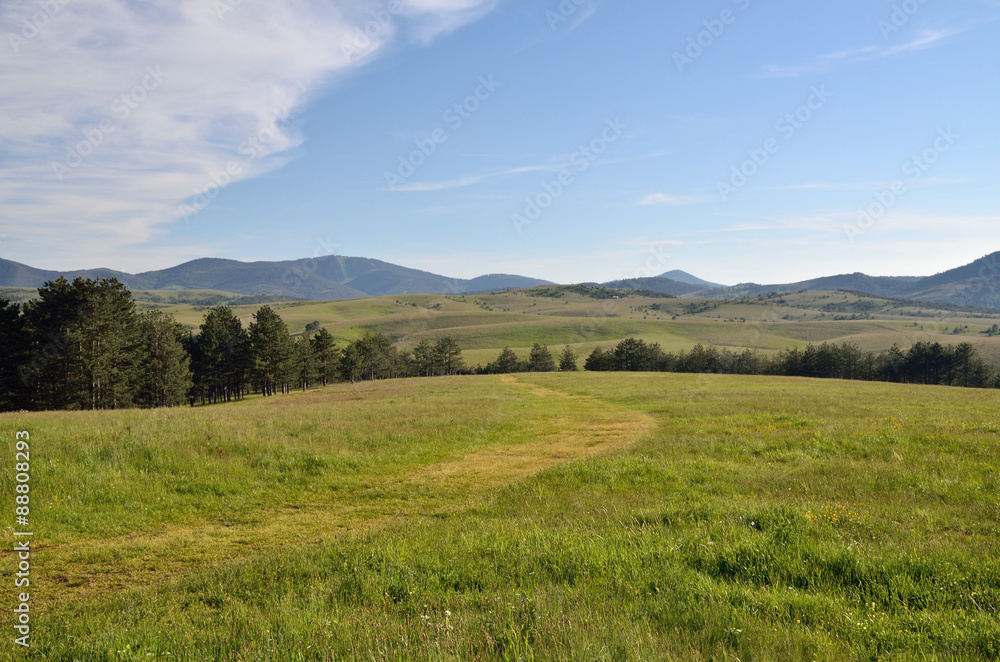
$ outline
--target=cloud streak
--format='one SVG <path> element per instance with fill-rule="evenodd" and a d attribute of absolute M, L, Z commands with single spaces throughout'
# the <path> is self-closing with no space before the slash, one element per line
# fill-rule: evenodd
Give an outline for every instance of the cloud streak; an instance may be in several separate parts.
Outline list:
<path fill-rule="evenodd" d="M 790 78 L 832 71 L 837 65 L 862 63 L 868 61 L 926 49 L 940 45 L 947 40 L 966 31 L 957 29 L 924 30 L 917 37 L 906 43 L 894 45 L 873 45 L 826 54 L 818 57 L 812 61 L 801 65 L 763 65 L 759 75 L 764 78 Z"/>
<path fill-rule="evenodd" d="M 673 196 L 659 193 L 646 196 L 639 201 L 639 206 L 678 206 L 695 204 L 700 201 L 697 198 L 689 196 Z"/>
<path fill-rule="evenodd" d="M 524 166 L 491 173 L 462 177 L 450 180 L 427 182 L 415 182 L 395 186 L 392 190 L 400 192 L 432 192 L 462 188 L 478 184 L 490 179 L 533 172 L 554 170 L 552 166 Z"/>
<path fill-rule="evenodd" d="M 180 217 L 181 203 L 217 183 L 244 180 L 280 167 L 303 140 L 291 119 L 320 90 L 362 65 L 345 49 L 385 6 L 373 0 L 326 2 L 302 0 L 51 0 L 56 11 L 39 12 L 41 4 L 28 0 L 12 0 L 0 12 L 0 122 L 0 233 L 11 235 L 4 247 L 50 245 L 73 246 L 73 254 L 108 256 L 125 247 L 147 242 Z M 402 0 L 392 20 L 382 25 L 362 59 L 366 61 L 404 38 L 423 43 L 489 13 L 496 0 Z"/>

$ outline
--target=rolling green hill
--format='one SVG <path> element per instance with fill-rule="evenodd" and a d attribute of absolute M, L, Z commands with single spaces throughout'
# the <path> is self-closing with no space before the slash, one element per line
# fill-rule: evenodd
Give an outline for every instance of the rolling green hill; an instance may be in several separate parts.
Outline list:
<path fill-rule="evenodd" d="M 733 300 L 656 298 L 631 291 L 605 292 L 605 298 L 593 298 L 593 291 L 579 286 L 544 286 L 537 288 L 473 295 L 410 295 L 323 302 L 302 301 L 271 304 L 295 334 L 303 332 L 307 324 L 316 321 L 329 330 L 342 346 L 369 331 L 382 331 L 406 346 L 451 335 L 463 346 L 466 361 L 474 365 L 494 360 L 502 347 L 509 346 L 523 357 L 536 341 L 558 351 L 568 344 L 582 356 L 601 344 L 607 348 L 630 335 L 659 343 L 667 351 L 687 350 L 699 343 L 736 349 L 749 348 L 769 352 L 821 342 L 851 342 L 866 350 L 881 350 L 896 344 L 905 348 L 918 341 L 971 342 L 987 360 L 1000 363 L 1000 336 L 988 333 L 1000 320 L 1000 313 L 947 310 L 915 302 L 880 298 L 842 292 L 810 292 L 749 297 Z M 207 309 L 203 306 L 156 303 L 192 329 L 198 326 Z M 234 305 L 234 309 L 247 326 L 258 304 Z"/>

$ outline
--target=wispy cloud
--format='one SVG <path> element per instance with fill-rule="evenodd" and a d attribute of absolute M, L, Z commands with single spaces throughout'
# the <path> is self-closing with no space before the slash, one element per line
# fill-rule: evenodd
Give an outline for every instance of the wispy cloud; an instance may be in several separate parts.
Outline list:
<path fill-rule="evenodd" d="M 638 204 L 642 206 L 678 206 L 696 204 L 700 199 L 690 196 L 673 196 L 659 193 L 646 196 L 640 200 Z"/>
<path fill-rule="evenodd" d="M 810 182 L 770 187 L 771 190 L 792 191 L 812 191 L 816 190 L 833 191 L 880 191 L 892 186 L 892 180 L 886 180 L 874 181 L 848 182 Z M 925 187 L 939 185 L 952 185 L 964 183 L 966 179 L 959 177 L 922 177 L 919 181 L 911 183 L 913 187 Z"/>
<path fill-rule="evenodd" d="M 765 216 L 727 226 L 704 231 L 709 234 L 726 233 L 766 232 L 813 231 L 826 234 L 842 232 L 841 224 L 851 220 L 856 216 L 851 212 L 832 211 L 834 212 L 823 212 L 811 215 L 791 216 Z"/>
<path fill-rule="evenodd" d="M 476 175 L 471 175 L 448 180 L 425 182 L 411 182 L 392 186 L 391 190 L 401 192 L 430 192 L 462 188 L 478 184 L 491 179 L 535 172 L 557 172 L 575 167 L 572 163 L 579 157 L 579 153 L 573 154 L 560 154 L 551 156 L 549 162 L 545 164 L 524 166 Z M 602 166 L 658 158 L 666 154 L 668 150 L 662 150 L 629 158 L 603 159 L 592 167 Z"/>
<path fill-rule="evenodd" d="M 760 73 L 761 77 L 770 78 L 796 77 L 831 71 L 840 65 L 861 63 L 866 61 L 899 55 L 905 53 L 927 49 L 941 44 L 953 37 L 966 31 L 965 29 L 942 29 L 940 30 L 924 30 L 915 38 L 908 42 L 895 45 L 871 45 L 859 48 L 844 50 L 820 56 L 807 63 L 796 65 L 764 65 Z"/>
<path fill-rule="evenodd" d="M 413 20 L 411 31 L 419 42 L 426 44 L 441 35 L 459 28 L 464 25 L 478 20 L 496 8 L 497 0 L 403 0 L 403 15 Z"/>
<path fill-rule="evenodd" d="M 386 4 L 370 0 L 344 0 L 336 3 L 305 0 L 81 0 L 48 4 L 61 7 L 38 22 L 40 4 L 32 0 L 11 0 L 0 14 L 0 100 L 0 232 L 9 234 L 12 244 L 72 246 L 76 254 L 111 255 L 118 249 L 151 240 L 166 224 L 179 219 L 179 203 L 213 187 L 252 177 L 284 165 L 303 140 L 292 118 L 319 90 L 406 37 L 422 43 L 486 14 L 497 0 L 406 0 L 357 58 L 358 31 Z"/>
<path fill-rule="evenodd" d="M 393 190 L 403 192 L 433 192 L 467 187 L 481 182 L 488 178 L 486 176 L 471 176 L 450 180 L 446 180 L 434 182 L 415 182 L 396 186 Z"/>
<path fill-rule="evenodd" d="M 860 190 L 864 191 L 873 190 L 877 190 L 885 186 L 888 183 L 884 181 L 871 181 L 867 182 L 811 182 L 781 186 L 771 187 L 774 190 L 803 191 L 821 190 L 832 191 L 853 191 Z"/>
<path fill-rule="evenodd" d="M 546 29 L 513 51 L 513 54 L 518 54 L 531 48 L 547 39 L 572 33 L 596 14 L 603 4 L 603 0 L 575 0 L 568 2 L 543 4 L 543 11 L 539 12 L 539 21 L 545 23 Z"/>
<path fill-rule="evenodd" d="M 681 240 L 671 239 L 658 239 L 658 240 L 643 238 L 639 238 L 637 239 L 631 239 L 622 241 L 621 244 L 627 246 L 647 247 L 668 246 L 680 246 L 685 244 L 685 242 Z"/>
<path fill-rule="evenodd" d="M 992 245 L 1000 235 L 1000 227 L 995 216 L 924 213 L 900 208 L 889 212 L 876 223 L 875 230 L 864 238 L 867 243 L 890 243 L 904 237 L 937 237 L 943 240 L 953 236 L 965 237 L 972 236 L 983 237 L 983 245 Z M 799 239 L 813 241 L 809 237 L 844 236 L 844 226 L 857 222 L 858 214 L 856 210 L 823 211 L 808 215 L 762 216 L 696 233 L 717 236 L 723 233 L 777 233 L 787 239 Z"/>
<path fill-rule="evenodd" d="M 395 186 L 392 190 L 403 192 L 431 192 L 461 188 L 474 185 L 490 179 L 532 172 L 553 170 L 553 166 L 524 166 L 485 174 L 468 176 L 454 179 L 432 182 L 414 182 Z"/>
<path fill-rule="evenodd" d="M 588 5 L 584 6 L 573 16 L 573 20 L 564 29 L 564 33 L 570 33 L 574 31 L 595 15 L 600 8 L 601 3 L 597 2 L 593 2 Z"/>

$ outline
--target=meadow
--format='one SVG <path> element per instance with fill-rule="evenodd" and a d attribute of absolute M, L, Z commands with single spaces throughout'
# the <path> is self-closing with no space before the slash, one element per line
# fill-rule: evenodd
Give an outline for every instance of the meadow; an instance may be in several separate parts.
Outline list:
<path fill-rule="evenodd" d="M 14 432 L 29 429 L 32 438 L 33 612 L 32 647 L 24 652 L 5 642 L 0 659 L 76 660 L 708 660 L 980 660 L 1000 658 L 1000 561 L 998 477 L 1000 392 L 807 379 L 661 374 L 560 374 L 436 378 L 335 385 L 305 393 L 190 409 L 3 414 L 0 427 L 12 463 Z M 0 484 L 5 511 L 13 513 L 14 478 L 4 469 Z M 15 559 L 7 553 L 1 570 L 9 578 Z M 11 610 L 4 606 L 3 627 L 10 634 Z"/>
<path fill-rule="evenodd" d="M 988 335 L 987 331 L 1000 322 L 1000 313 L 961 312 L 843 292 L 807 292 L 733 300 L 648 298 L 623 291 L 621 299 L 594 299 L 568 287 L 550 286 L 473 295 L 403 295 L 329 302 L 291 302 L 270 305 L 286 321 L 292 334 L 302 333 L 310 322 L 320 322 L 342 346 L 369 331 L 383 332 L 408 348 L 427 338 L 433 342 L 446 335 L 455 338 L 463 349 L 466 362 L 472 366 L 492 362 L 506 345 L 524 359 L 535 342 L 547 345 L 556 355 L 567 345 L 583 358 L 599 345 L 606 349 L 631 336 L 660 344 L 665 351 L 680 352 L 701 343 L 738 350 L 755 349 L 765 353 L 826 342 L 851 342 L 863 350 L 881 351 L 896 344 L 905 349 L 917 342 L 972 343 L 983 358 L 1000 364 L 1000 334 Z M 206 306 L 142 302 L 141 306 L 156 306 L 174 315 L 182 323 L 195 330 L 207 310 Z M 246 328 L 259 304 L 232 306 Z"/>

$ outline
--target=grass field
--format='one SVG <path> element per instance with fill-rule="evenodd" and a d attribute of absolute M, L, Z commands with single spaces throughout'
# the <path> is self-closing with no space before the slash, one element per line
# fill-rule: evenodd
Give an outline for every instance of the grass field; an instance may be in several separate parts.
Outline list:
<path fill-rule="evenodd" d="M 1000 658 L 1000 540 L 997 536 L 1000 392 L 818 380 L 691 375 L 586 373 L 425 379 L 333 386 L 314 391 L 205 408 L 122 412 L 4 414 L 0 431 L 8 441 L 0 482 L 5 512 L 13 513 L 13 439 L 17 429 L 32 432 L 32 648 L 25 653 L 0 644 L 0 659 L 77 660 L 982 660 Z M 2 625 L 9 636 L 15 590 L 8 585 Z M 3 575 L 11 577 L 15 558 L 3 555 Z"/>

